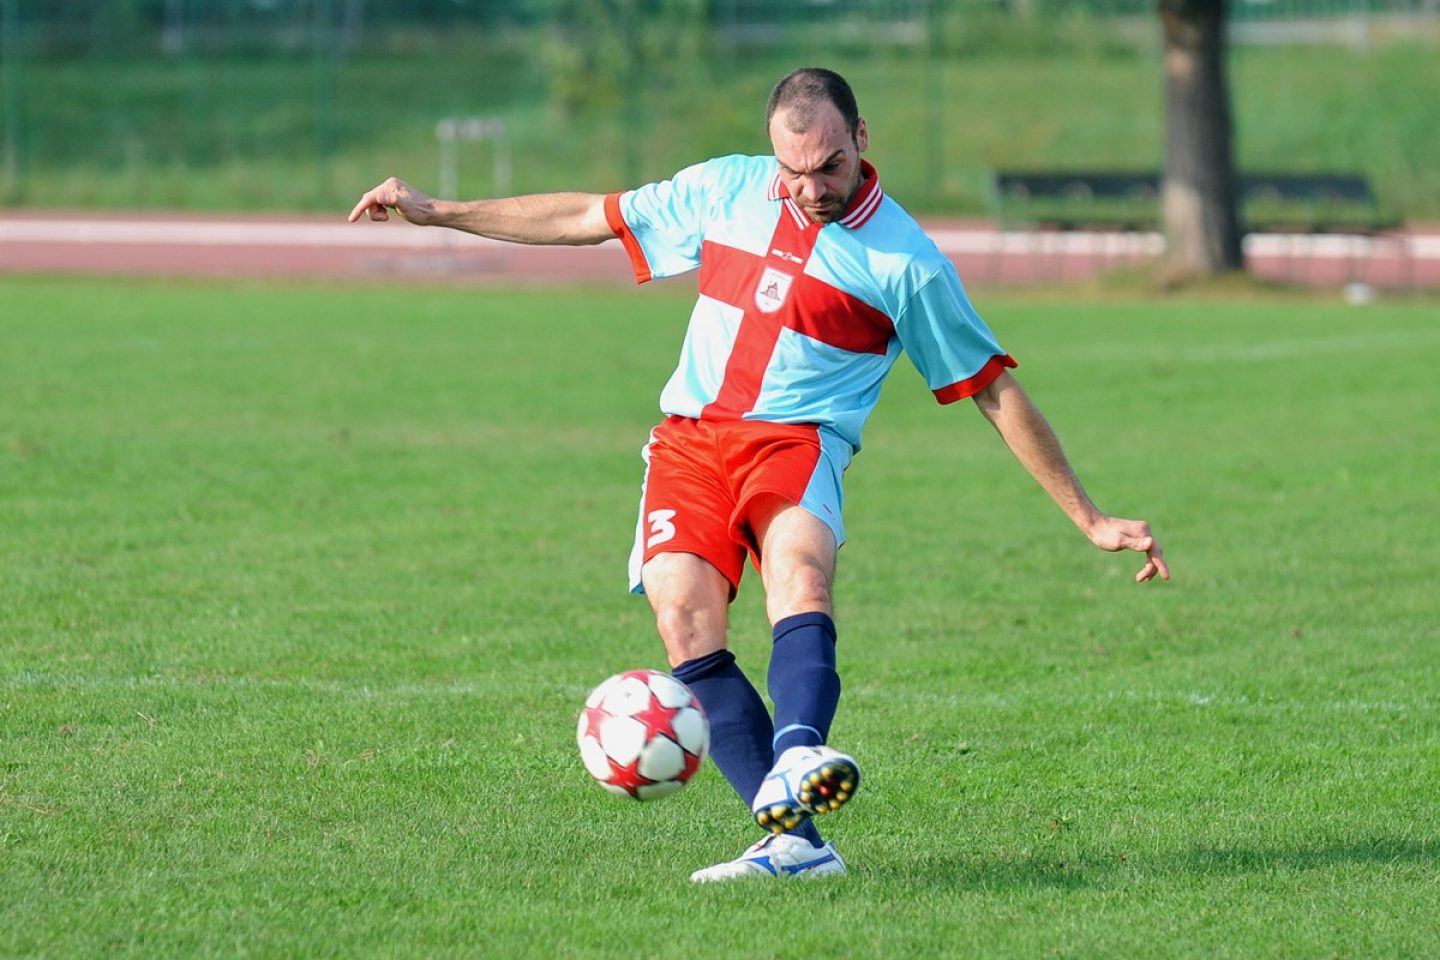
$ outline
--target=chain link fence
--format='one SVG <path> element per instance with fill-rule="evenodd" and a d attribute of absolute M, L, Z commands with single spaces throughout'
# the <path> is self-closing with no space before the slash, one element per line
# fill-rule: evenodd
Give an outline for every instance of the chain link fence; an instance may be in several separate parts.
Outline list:
<path fill-rule="evenodd" d="M 910 207 L 931 212 L 984 213 L 987 171 L 996 165 L 1155 164 L 1161 148 L 1159 29 L 1152 0 L 513 0 L 0 0 L 0 193 L 12 204 L 45 207 L 335 210 L 382 175 L 400 174 L 426 187 L 468 195 L 567 188 L 609 190 L 659 176 L 710 154 L 767 150 L 761 115 L 770 84 L 789 68 L 811 62 L 833 66 L 850 76 L 877 137 L 877 164 Z M 1238 76 L 1242 151 L 1251 125 L 1255 162 L 1298 155 L 1278 136 L 1293 135 L 1311 148 L 1300 157 L 1315 166 L 1369 164 L 1388 180 L 1396 206 L 1439 195 L 1430 169 L 1440 117 L 1406 88 L 1398 90 L 1401 134 L 1377 119 L 1370 152 L 1361 157 L 1354 138 L 1370 136 L 1362 118 L 1338 136 L 1317 129 L 1360 102 L 1398 91 L 1375 88 L 1418 69 L 1417 88 L 1433 90 L 1440 0 L 1231 0 L 1235 42 L 1295 50 L 1290 60 L 1257 62 L 1257 81 Z M 1336 50 L 1358 64 L 1346 91 L 1314 106 L 1316 130 L 1300 127 L 1308 77 L 1333 71 Z M 1277 134 L 1259 119 L 1267 112 L 1288 116 Z"/>

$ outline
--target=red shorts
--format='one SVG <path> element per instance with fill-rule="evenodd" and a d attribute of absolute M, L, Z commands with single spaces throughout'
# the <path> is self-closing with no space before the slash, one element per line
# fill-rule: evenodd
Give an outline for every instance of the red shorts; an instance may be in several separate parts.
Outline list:
<path fill-rule="evenodd" d="M 742 577 L 747 551 L 758 570 L 761 560 L 749 513 L 760 498 L 772 495 L 803 507 L 831 526 L 838 547 L 844 540 L 841 480 L 852 453 L 849 443 L 814 425 L 781 424 L 763 421 L 707 421 L 671 416 L 654 429 L 643 453 L 647 467 L 630 570 L 631 591 L 641 593 L 640 567 L 660 552 L 685 552 L 698 555 L 718 568 L 736 590 Z"/>

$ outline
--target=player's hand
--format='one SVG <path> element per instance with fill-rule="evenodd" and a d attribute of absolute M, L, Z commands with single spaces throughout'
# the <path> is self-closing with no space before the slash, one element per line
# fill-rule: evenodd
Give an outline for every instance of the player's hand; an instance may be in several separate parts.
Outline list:
<path fill-rule="evenodd" d="M 435 214 L 435 200 L 401 180 L 391 177 L 363 195 L 347 218 L 349 222 L 356 222 L 364 215 L 368 214 L 370 220 L 380 222 L 389 220 L 391 208 L 407 221 L 422 225 L 434 222 Z"/>
<path fill-rule="evenodd" d="M 1088 534 L 1090 541 L 1101 549 L 1112 552 L 1129 549 L 1146 554 L 1146 563 L 1135 577 L 1136 582 L 1146 582 L 1158 575 L 1164 580 L 1170 580 L 1170 572 L 1164 560 L 1162 547 L 1151 531 L 1148 523 L 1144 521 L 1105 516 L 1100 518 Z"/>

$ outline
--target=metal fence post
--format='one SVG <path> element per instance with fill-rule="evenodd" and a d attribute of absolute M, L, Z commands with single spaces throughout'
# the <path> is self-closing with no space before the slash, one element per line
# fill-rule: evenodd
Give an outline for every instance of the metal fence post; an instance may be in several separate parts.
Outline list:
<path fill-rule="evenodd" d="M 924 87 L 926 91 L 927 106 L 925 112 L 927 130 L 925 140 L 928 191 L 932 205 L 941 202 L 944 178 L 944 101 L 942 69 L 943 50 L 940 33 L 941 27 L 940 5 L 943 0 L 927 0 L 925 7 L 924 68 Z"/>
<path fill-rule="evenodd" d="M 637 12 L 633 3 L 625 3 L 622 8 L 621 25 L 624 48 L 627 54 L 626 81 L 627 88 L 622 115 L 622 134 L 623 182 L 628 187 L 641 183 L 641 139 L 643 124 L 643 101 L 647 93 L 646 86 L 645 57 L 641 47 Z"/>
<path fill-rule="evenodd" d="M 21 106 L 21 46 L 19 12 L 19 0 L 0 0 L 0 60 L 3 64 L 4 102 L 4 137 L 3 182 L 0 186 L 0 195 L 10 201 L 20 200 L 23 192 L 21 184 L 22 171 L 21 144 L 22 127 Z"/>
<path fill-rule="evenodd" d="M 313 32 L 313 67 L 315 204 L 319 207 L 325 207 L 331 187 L 327 169 L 332 142 L 333 110 L 334 32 L 331 0 L 315 0 Z"/>

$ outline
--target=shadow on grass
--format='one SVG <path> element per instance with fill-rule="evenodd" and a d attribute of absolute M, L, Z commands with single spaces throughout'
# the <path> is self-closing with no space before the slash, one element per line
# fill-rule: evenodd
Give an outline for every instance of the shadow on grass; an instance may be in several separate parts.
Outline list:
<path fill-rule="evenodd" d="M 1025 889 L 1080 889 L 1088 886 L 1117 865 L 1091 857 L 1069 860 L 1055 857 L 1026 855 L 1012 858 L 999 854 L 988 856 L 972 854 L 935 852 L 921 857 L 890 863 L 867 862 L 850 864 L 852 871 L 861 876 L 902 883 L 917 882 L 931 888 L 945 888 L 996 890 Z"/>
<path fill-rule="evenodd" d="M 1344 866 L 1419 865 L 1432 869 L 1440 868 L 1440 841 L 1381 839 L 1304 847 L 1226 847 L 1198 846 L 1190 851 L 1137 855 L 1120 851 L 1103 854 L 1084 852 L 1074 856 L 1026 854 L 1020 855 L 935 852 L 906 862 L 851 864 L 857 874 L 893 882 L 917 881 L 931 887 L 985 890 L 1043 889 L 1048 890 L 1077 890 L 1128 875 L 1156 877 L 1239 875 L 1243 874 L 1298 873 Z"/>
<path fill-rule="evenodd" d="M 1440 867 L 1440 842 L 1382 838 L 1375 840 L 1301 848 L 1288 847 L 1274 848 L 1233 847 L 1212 848 L 1201 847 L 1180 855 L 1161 858 L 1161 862 L 1173 863 L 1175 870 L 1199 874 L 1261 873 L 1275 871 L 1297 872 L 1346 865 L 1419 864 L 1434 868 Z"/>

